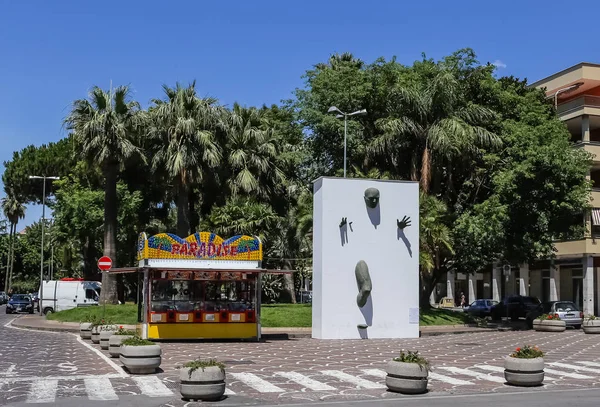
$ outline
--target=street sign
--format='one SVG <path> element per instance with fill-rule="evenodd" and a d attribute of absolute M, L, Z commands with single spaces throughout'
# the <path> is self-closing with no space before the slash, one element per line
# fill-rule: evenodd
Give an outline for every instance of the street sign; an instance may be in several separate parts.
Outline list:
<path fill-rule="evenodd" d="M 109 270 L 112 266 L 112 260 L 107 256 L 102 256 L 98 261 L 98 265 L 99 269 L 105 271 Z"/>

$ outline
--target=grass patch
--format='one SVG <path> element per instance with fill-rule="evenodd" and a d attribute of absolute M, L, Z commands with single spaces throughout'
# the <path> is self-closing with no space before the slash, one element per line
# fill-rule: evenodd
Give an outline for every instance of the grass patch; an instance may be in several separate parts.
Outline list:
<path fill-rule="evenodd" d="M 310 304 L 267 304 L 265 305 L 261 305 L 261 325 L 264 327 L 312 327 L 312 308 Z"/>
<path fill-rule="evenodd" d="M 127 303 L 120 305 L 92 306 L 75 308 L 50 314 L 46 319 L 64 322 L 86 322 L 91 317 L 100 318 L 104 318 L 108 324 L 123 325 L 135 325 L 137 322 L 137 304 Z"/>
<path fill-rule="evenodd" d="M 431 308 L 426 310 L 420 309 L 420 326 L 452 325 L 458 325 L 476 323 L 476 320 L 466 313 L 442 309 Z"/>

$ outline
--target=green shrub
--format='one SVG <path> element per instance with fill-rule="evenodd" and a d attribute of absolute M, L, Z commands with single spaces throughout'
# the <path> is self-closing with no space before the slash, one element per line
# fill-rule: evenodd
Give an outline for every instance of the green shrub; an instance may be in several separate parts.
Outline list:
<path fill-rule="evenodd" d="M 155 343 L 145 339 L 143 339 L 138 336 L 134 336 L 134 337 L 124 340 L 121 344 L 127 346 L 145 346 L 154 345 Z"/>
<path fill-rule="evenodd" d="M 225 366 L 222 362 L 218 362 L 214 359 L 210 359 L 208 360 L 196 360 L 188 362 L 183 365 L 184 368 L 189 368 L 189 377 L 191 378 L 192 373 L 196 370 L 200 368 L 203 372 L 205 368 L 210 367 L 218 367 L 223 371 L 225 370 Z"/>
<path fill-rule="evenodd" d="M 418 351 L 413 352 L 411 351 L 406 351 L 402 350 L 399 357 L 392 359 L 397 362 L 412 363 L 418 364 L 422 368 L 429 370 L 429 362 L 423 357 L 418 354 Z"/>

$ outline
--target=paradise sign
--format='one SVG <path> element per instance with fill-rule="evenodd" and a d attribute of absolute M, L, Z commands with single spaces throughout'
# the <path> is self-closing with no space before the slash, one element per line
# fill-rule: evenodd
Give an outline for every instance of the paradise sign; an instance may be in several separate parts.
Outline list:
<path fill-rule="evenodd" d="M 144 259 L 174 259 L 207 260 L 262 261 L 262 244 L 259 238 L 242 235 L 232 237 L 225 240 L 216 234 L 208 232 L 200 232 L 189 236 L 185 239 L 175 235 L 166 233 L 158 234 L 148 238 L 145 233 L 141 233 L 138 240 L 138 261 Z"/>

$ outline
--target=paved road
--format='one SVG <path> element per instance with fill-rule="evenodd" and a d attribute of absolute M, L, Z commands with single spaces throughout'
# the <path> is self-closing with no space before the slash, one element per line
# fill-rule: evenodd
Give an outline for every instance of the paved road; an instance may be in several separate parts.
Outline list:
<path fill-rule="evenodd" d="M 155 406 L 196 406 L 180 400 L 177 386 L 179 365 L 195 358 L 215 358 L 227 364 L 228 398 L 218 405 L 247 405 L 294 404 L 342 405 L 346 403 L 376 405 L 407 405 L 427 397 L 427 405 L 482 404 L 480 399 L 472 400 L 471 394 L 488 393 L 493 407 L 496 394 L 521 400 L 535 399 L 535 395 L 564 392 L 575 398 L 589 389 L 600 388 L 600 338 L 577 331 L 560 333 L 512 332 L 487 332 L 429 337 L 412 340 L 374 340 L 322 341 L 309 339 L 287 340 L 253 343 L 162 343 L 163 355 L 162 371 L 155 375 L 131 377 L 121 369 L 118 360 L 108 358 L 105 352 L 72 334 L 27 331 L 11 328 L 10 322 L 14 316 L 5 316 L 4 307 L 0 307 L 0 406 L 22 406 L 32 404 L 70 406 L 84 405 Z M 429 394 L 415 398 L 387 392 L 384 385 L 385 363 L 404 349 L 418 350 L 431 361 L 432 369 Z M 547 351 L 545 385 L 537 389 L 519 389 L 505 385 L 502 373 L 503 357 L 522 344 L 535 344 Z M 446 404 L 437 400 L 449 400 Z"/>

